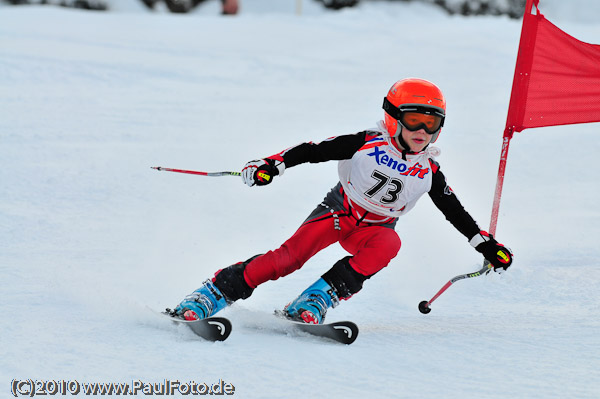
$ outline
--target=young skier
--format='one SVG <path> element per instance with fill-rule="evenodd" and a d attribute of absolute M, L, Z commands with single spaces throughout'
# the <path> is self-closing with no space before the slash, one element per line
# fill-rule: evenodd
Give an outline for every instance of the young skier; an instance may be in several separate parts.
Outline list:
<path fill-rule="evenodd" d="M 464 209 L 456 196 L 447 184 L 439 165 L 434 159 L 440 150 L 429 145 L 437 140 L 445 119 L 446 102 L 438 86 L 426 80 L 410 78 L 396 82 L 390 89 L 383 102 L 384 120 L 379 122 L 376 128 L 353 134 L 334 137 L 317 144 L 310 142 L 301 144 L 269 157 L 248 162 L 242 170 L 243 181 L 249 186 L 261 186 L 271 183 L 273 177 L 283 175 L 285 169 L 307 162 L 313 163 L 338 160 L 339 181 L 293 235 L 277 249 L 251 258 L 218 271 L 198 289 L 188 296 L 170 313 L 174 316 L 190 320 L 209 317 L 239 299 L 247 299 L 259 284 L 285 276 L 302 267 L 305 262 L 322 249 L 338 241 L 351 255 L 339 260 L 315 282 L 284 308 L 284 313 L 291 319 L 307 323 L 322 324 L 328 308 L 337 306 L 341 299 L 347 300 L 361 289 L 365 281 L 387 266 L 400 249 L 401 241 L 394 229 L 397 219 L 411 210 L 422 195 L 427 193 L 449 222 L 497 269 L 507 269 L 512 263 L 512 252 L 495 240 L 493 236 L 481 230 L 473 219 Z"/>

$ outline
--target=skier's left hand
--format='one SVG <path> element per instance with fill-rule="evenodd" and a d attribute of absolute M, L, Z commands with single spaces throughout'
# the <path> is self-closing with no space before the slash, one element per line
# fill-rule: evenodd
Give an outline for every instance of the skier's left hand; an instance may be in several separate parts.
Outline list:
<path fill-rule="evenodd" d="M 470 242 L 478 252 L 482 253 L 485 259 L 491 263 L 495 271 L 500 271 L 499 269 L 505 270 L 512 265 L 513 258 L 513 254 L 511 250 L 503 245 L 497 242 L 492 235 L 482 230 L 481 232 L 473 237 Z"/>

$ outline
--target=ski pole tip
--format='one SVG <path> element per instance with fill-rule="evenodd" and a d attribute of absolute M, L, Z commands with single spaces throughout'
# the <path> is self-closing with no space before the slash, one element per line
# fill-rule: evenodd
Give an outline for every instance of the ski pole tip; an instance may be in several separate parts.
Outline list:
<path fill-rule="evenodd" d="M 431 308 L 428 306 L 430 305 L 429 301 L 423 301 L 418 304 L 419 311 L 423 314 L 427 314 L 431 312 Z"/>

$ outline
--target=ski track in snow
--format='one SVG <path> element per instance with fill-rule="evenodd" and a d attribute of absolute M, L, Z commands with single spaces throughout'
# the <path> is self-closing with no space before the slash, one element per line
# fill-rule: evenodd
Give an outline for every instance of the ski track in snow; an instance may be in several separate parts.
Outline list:
<path fill-rule="evenodd" d="M 135 1 L 122 1 L 114 12 L 95 13 L 40 6 L 0 8 L 0 228 L 1 307 L 0 396 L 8 397 L 12 379 L 75 380 L 82 382 L 160 382 L 166 379 L 214 383 L 221 379 L 234 385 L 236 398 L 322 397 L 367 398 L 600 398 L 599 212 L 596 204 L 598 179 L 593 166 L 600 149 L 597 123 L 530 130 L 516 136 L 511 145 L 497 236 L 515 251 L 515 263 L 509 272 L 459 281 L 433 303 L 430 315 L 420 315 L 416 304 L 431 297 L 450 277 L 479 269 L 481 258 L 425 197 L 396 227 L 404 244 L 399 256 L 357 295 L 328 313 L 328 321 L 351 319 L 362 329 L 356 343 L 346 347 L 300 333 L 271 316 L 346 253 L 337 245 L 324 250 L 293 275 L 261 286 L 248 301 L 241 301 L 219 314 L 233 321 L 233 334 L 223 343 L 203 343 L 184 327 L 171 325 L 149 311 L 172 307 L 220 268 L 276 247 L 294 231 L 337 180 L 336 163 L 295 166 L 269 187 L 249 189 L 234 177 L 210 178 L 153 171 L 150 166 L 205 170 L 239 170 L 246 161 L 274 153 L 303 141 L 314 141 L 371 127 L 382 115 L 381 100 L 394 80 L 417 75 L 437 82 L 448 96 L 448 119 L 437 145 L 443 149 L 439 160 L 451 185 L 482 228 L 488 224 L 501 141 L 521 24 L 508 18 L 451 18 L 422 4 L 371 2 L 336 13 L 324 11 L 316 2 L 304 1 L 303 16 L 294 16 L 294 1 L 270 8 L 267 0 L 246 1 L 238 18 L 218 17 L 218 2 L 210 2 L 186 17 L 146 11 Z M 600 28 L 549 11 L 565 9 L 555 2 L 548 5 L 548 19 L 579 39 L 600 44 Z M 600 5 L 588 5 L 588 14 L 600 15 Z"/>

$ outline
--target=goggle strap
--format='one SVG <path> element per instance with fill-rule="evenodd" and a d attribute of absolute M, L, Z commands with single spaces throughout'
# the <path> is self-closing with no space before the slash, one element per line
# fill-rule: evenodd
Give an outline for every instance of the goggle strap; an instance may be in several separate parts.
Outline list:
<path fill-rule="evenodd" d="M 415 105 L 406 105 L 396 109 L 400 110 L 400 114 L 406 112 L 414 112 L 427 115 L 434 115 L 439 117 L 445 120 L 445 114 L 441 111 L 431 107 Z"/>
<path fill-rule="evenodd" d="M 442 118 L 442 125 L 445 118 L 445 113 L 442 111 L 431 107 L 415 105 L 406 105 L 399 108 L 394 105 L 384 96 L 384 100 L 382 108 L 391 116 L 395 119 L 400 120 L 403 112 L 415 112 L 425 114 L 438 116 Z"/>
<path fill-rule="evenodd" d="M 384 97 L 384 100 L 382 108 L 391 116 L 395 119 L 399 120 L 401 116 L 401 112 L 400 109 L 393 105 L 387 98 L 388 97 Z"/>

